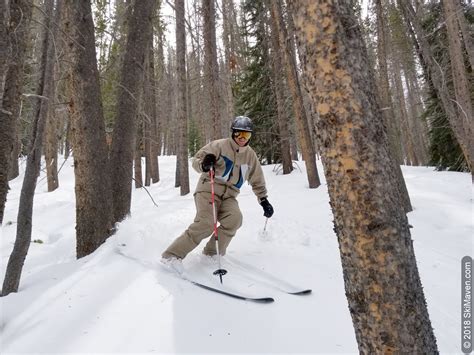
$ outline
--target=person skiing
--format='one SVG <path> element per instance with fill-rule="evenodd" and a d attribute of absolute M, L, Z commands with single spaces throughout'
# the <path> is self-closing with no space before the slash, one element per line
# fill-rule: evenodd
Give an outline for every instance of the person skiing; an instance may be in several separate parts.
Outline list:
<path fill-rule="evenodd" d="M 231 137 L 213 141 L 206 145 L 197 152 L 192 163 L 193 168 L 201 174 L 194 195 L 196 207 L 196 215 L 194 221 L 179 237 L 174 240 L 162 254 L 162 262 L 166 264 L 177 264 L 190 252 L 198 246 L 200 242 L 213 234 L 213 207 L 211 203 L 211 188 L 210 169 L 214 169 L 214 182 L 216 215 L 220 225 L 218 229 L 218 247 L 220 255 L 225 255 L 228 245 L 242 224 L 242 215 L 236 198 L 245 180 L 249 182 L 255 195 L 263 209 L 265 217 L 270 218 L 274 212 L 273 208 L 267 198 L 266 184 L 260 163 L 255 152 L 249 145 L 253 130 L 253 123 L 249 117 L 239 116 L 233 120 L 231 127 Z M 215 238 L 210 238 L 203 250 L 203 254 L 210 256 L 217 255 Z M 174 269 L 182 270 L 182 266 L 172 265 Z"/>

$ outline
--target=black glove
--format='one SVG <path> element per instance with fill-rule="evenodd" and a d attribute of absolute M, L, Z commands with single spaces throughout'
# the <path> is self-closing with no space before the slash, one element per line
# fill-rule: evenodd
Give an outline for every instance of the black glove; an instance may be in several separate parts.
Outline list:
<path fill-rule="evenodd" d="M 262 207 L 264 211 L 264 216 L 268 218 L 269 218 L 273 215 L 274 211 L 272 206 L 267 199 L 268 198 L 262 198 L 260 202 L 260 204 Z"/>
<path fill-rule="evenodd" d="M 211 166 L 214 166 L 216 162 L 216 156 L 213 154 L 208 154 L 203 158 L 201 166 L 204 173 L 205 172 L 209 172 L 211 168 Z"/>

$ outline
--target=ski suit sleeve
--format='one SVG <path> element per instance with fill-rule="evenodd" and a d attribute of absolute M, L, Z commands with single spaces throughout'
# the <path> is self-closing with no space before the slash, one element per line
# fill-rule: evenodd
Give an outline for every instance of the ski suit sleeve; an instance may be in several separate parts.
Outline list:
<path fill-rule="evenodd" d="M 218 141 L 212 141 L 200 149 L 195 155 L 192 161 L 192 167 L 199 173 L 203 173 L 202 166 L 202 162 L 204 158 L 208 154 L 212 154 L 216 156 L 216 171 L 223 163 L 221 158 L 220 160 L 221 150 L 220 145 Z"/>
<path fill-rule="evenodd" d="M 251 167 L 248 180 L 251 186 L 254 193 L 257 197 L 260 204 L 261 199 L 267 197 L 267 193 L 265 180 L 262 168 L 258 159 L 255 153 L 254 153 L 252 158 Z"/>

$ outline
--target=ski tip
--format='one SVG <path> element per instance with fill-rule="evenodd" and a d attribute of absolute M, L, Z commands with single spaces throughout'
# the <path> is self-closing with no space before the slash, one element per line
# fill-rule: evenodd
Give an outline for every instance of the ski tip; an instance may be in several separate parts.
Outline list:
<path fill-rule="evenodd" d="M 289 294 L 294 295 L 307 295 L 312 293 L 312 290 L 310 289 L 305 289 L 307 290 L 303 290 L 295 292 L 288 292 Z"/>

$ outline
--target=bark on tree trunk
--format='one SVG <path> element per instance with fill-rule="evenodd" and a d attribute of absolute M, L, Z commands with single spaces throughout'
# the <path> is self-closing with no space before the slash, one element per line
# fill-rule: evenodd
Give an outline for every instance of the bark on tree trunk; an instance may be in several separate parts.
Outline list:
<path fill-rule="evenodd" d="M 287 118 L 286 120 L 284 105 L 284 82 L 281 76 L 281 74 L 284 70 L 282 62 L 282 58 L 283 52 L 279 40 L 278 25 L 276 15 L 273 10 L 271 12 L 270 24 L 271 32 L 271 42 L 273 49 L 272 61 L 273 87 L 275 93 L 277 106 L 277 118 L 279 129 L 281 158 L 282 160 L 283 174 L 289 174 L 293 169 L 290 148 L 290 137 Z M 273 4 L 267 1 L 267 5 L 270 9 Z"/>
<path fill-rule="evenodd" d="M 471 97 L 472 81 L 470 86 L 468 79 L 470 74 L 465 66 L 463 51 L 461 40 L 461 29 L 459 25 L 455 2 L 459 2 L 459 0 L 442 0 L 447 31 L 449 46 L 448 44 L 451 66 L 452 76 L 454 87 L 456 101 L 455 102 L 458 115 L 463 124 L 463 128 L 465 132 L 468 142 L 467 146 L 471 154 L 471 164 L 474 159 L 474 125 L 473 106 Z M 474 180 L 474 165 L 470 165 L 472 175 Z"/>
<path fill-rule="evenodd" d="M 204 22 L 204 31 L 203 35 L 204 39 L 205 61 L 205 74 L 208 84 L 210 100 L 210 113 L 212 118 L 213 132 L 212 140 L 222 138 L 222 126 L 219 105 L 220 107 L 219 80 L 219 74 L 217 58 L 216 33 L 215 22 L 215 0 L 202 0 L 202 7 Z"/>
<path fill-rule="evenodd" d="M 114 222 L 121 222 L 130 212 L 134 146 L 136 130 L 136 124 L 135 120 L 138 112 L 138 100 L 143 80 L 143 70 L 149 32 L 153 30 L 151 18 L 154 13 L 155 0 L 133 0 L 128 27 L 127 41 L 121 70 L 117 104 L 118 105 L 117 114 L 113 135 L 109 164 L 110 175 L 112 179 L 112 191 L 114 218 Z"/>
<path fill-rule="evenodd" d="M 53 106 L 47 116 L 46 130 L 45 141 L 45 146 L 44 150 L 46 166 L 47 178 L 48 192 L 51 192 L 55 190 L 59 187 L 58 172 L 58 166 L 57 162 L 58 158 L 58 148 L 57 117 Z M 54 105 L 54 101 L 50 104 Z"/>
<path fill-rule="evenodd" d="M 90 254 L 96 250 L 113 232 L 111 183 L 109 173 L 106 168 L 108 151 L 106 140 L 104 117 L 100 96 L 99 76 L 96 58 L 94 26 L 91 14 L 91 0 L 78 0 L 65 2 L 67 19 L 65 26 L 66 37 L 70 59 L 69 75 L 68 82 L 71 139 L 73 143 L 76 205 L 76 256 L 80 258 Z"/>
<path fill-rule="evenodd" d="M 437 348 L 430 322 L 418 272 L 407 220 L 398 193 L 391 183 L 394 178 L 383 120 L 375 96 L 375 87 L 362 35 L 349 2 L 314 0 L 295 0 L 291 2 L 299 45 L 303 52 L 303 65 L 309 90 L 319 117 L 317 124 L 321 139 L 321 151 L 340 250 L 346 291 L 360 352 L 366 354 L 391 353 L 437 353 Z"/>
<path fill-rule="evenodd" d="M 10 176 L 11 164 L 11 155 L 17 140 L 17 123 L 19 119 L 20 105 L 21 96 L 23 88 L 23 66 L 25 59 L 27 37 L 31 15 L 31 5 L 29 1 L 25 0 L 10 0 L 10 21 L 8 31 L 16 33 L 11 38 L 12 53 L 5 79 L 5 85 L 2 91 L 3 93 L 2 103 L 0 107 L 0 224 L 2 224 L 6 199 L 9 187 L 8 182 Z M 1 16 L 7 15 L 3 12 Z"/>
<path fill-rule="evenodd" d="M 141 110 L 142 103 L 139 103 L 138 112 L 136 119 L 137 125 L 135 140 L 134 155 L 134 180 L 135 188 L 141 188 L 143 185 L 142 162 L 143 149 L 144 137 L 143 126 L 144 124 L 143 119 L 142 108 Z"/>
<path fill-rule="evenodd" d="M 460 27 L 466 51 L 468 55 L 469 61 L 471 68 L 471 74 L 474 70 L 474 39 L 472 33 L 468 24 L 465 17 L 462 5 L 461 6 L 461 1 L 455 1 L 457 19 Z M 471 76 L 472 78 L 472 73 Z"/>
<path fill-rule="evenodd" d="M 179 127 L 177 173 L 177 181 L 179 181 L 180 191 L 181 196 L 188 194 L 190 191 L 189 182 L 188 159 L 187 132 L 187 112 L 186 89 L 186 44 L 185 23 L 184 19 L 185 17 L 184 0 L 175 0 L 176 20 L 176 28 L 177 68 L 178 90 L 177 96 L 178 100 L 178 123 Z M 214 132 L 220 132 L 220 125 L 218 130 Z"/>
<path fill-rule="evenodd" d="M 37 181 L 40 171 L 41 156 L 43 137 L 50 101 L 53 101 L 53 82 L 54 52 L 53 37 L 56 32 L 53 28 L 57 27 L 50 28 L 53 15 L 54 0 L 47 0 L 45 6 L 46 10 L 42 60 L 41 58 L 42 76 L 41 80 L 43 84 L 41 94 L 42 98 L 39 103 L 39 108 L 34 120 L 31 141 L 30 150 L 28 154 L 24 180 L 21 191 L 17 221 L 17 233 L 14 247 L 8 262 L 2 290 L 2 296 L 8 295 L 9 293 L 18 291 L 22 271 L 31 240 L 33 205 L 34 195 Z M 59 24 L 59 16 L 55 15 L 55 22 Z M 57 14 L 60 14 L 60 4 L 57 7 Z"/>
<path fill-rule="evenodd" d="M 0 4 L 0 70 L 0 111 L 2 108 L 2 102 L 5 83 L 6 76 L 10 62 L 12 54 L 12 50 L 10 36 L 10 30 L 9 26 L 10 22 L 10 14 L 9 3 L 6 1 L 1 1 Z"/>
<path fill-rule="evenodd" d="M 292 126 L 291 126 L 289 130 L 290 132 L 290 147 L 291 157 L 292 161 L 298 161 L 299 159 L 298 154 L 298 150 L 296 132 L 295 134 L 296 126 L 295 128 L 296 123 L 294 122 Z"/>
<path fill-rule="evenodd" d="M 159 178 L 159 173 L 156 142 L 156 103 L 154 87 L 155 83 L 153 56 L 153 39 L 150 35 L 148 46 L 147 62 L 146 67 L 145 86 L 144 84 L 145 91 L 143 96 L 145 101 L 144 104 L 144 144 L 146 165 L 145 172 L 145 186 L 151 185 L 151 181 L 156 182 Z"/>
<path fill-rule="evenodd" d="M 376 0 L 375 4 L 377 16 L 377 50 L 380 79 L 379 77 L 380 89 L 378 92 L 380 96 L 382 117 L 387 128 L 388 137 L 392 163 L 393 168 L 396 176 L 397 188 L 403 203 L 404 209 L 406 213 L 412 211 L 412 206 L 400 166 L 402 163 L 402 155 L 400 141 L 400 133 L 397 125 L 395 121 L 395 115 L 393 109 L 393 105 L 390 93 L 387 59 L 387 36 L 385 32 L 385 28 L 386 24 L 384 11 L 381 0 Z"/>
<path fill-rule="evenodd" d="M 10 156 L 10 160 L 8 176 L 8 180 L 12 180 L 19 176 L 19 166 L 18 159 L 20 155 L 21 148 L 21 144 L 17 127 L 18 127 L 18 123 L 17 121 L 15 128 L 15 134 L 13 138 L 14 140 L 13 144 L 13 148 Z M 20 109 L 17 117 L 21 117 L 21 99 L 20 101 Z"/>
<path fill-rule="evenodd" d="M 429 129 L 428 124 L 426 119 L 421 119 L 422 114 L 424 110 L 422 99 L 423 97 L 418 81 L 416 77 L 416 71 L 411 69 L 410 73 L 411 89 L 413 97 L 415 110 L 416 110 L 416 115 L 419 119 L 418 121 L 420 125 L 421 139 L 423 146 L 424 153 L 426 164 L 428 163 L 429 159 L 429 137 L 428 139 Z"/>
<path fill-rule="evenodd" d="M 235 115 L 234 112 L 234 99 L 232 91 L 232 77 L 236 64 L 236 54 L 232 45 L 232 35 L 233 37 L 232 28 L 232 16 L 233 12 L 232 10 L 234 6 L 232 0 L 223 0 L 222 4 L 223 10 L 222 9 L 223 17 L 223 41 L 225 53 L 225 67 L 226 75 L 225 79 L 226 105 L 226 109 L 227 113 L 224 122 L 228 125 L 223 129 L 227 129 L 230 125 Z"/>
<path fill-rule="evenodd" d="M 405 148 L 406 154 L 406 161 L 408 165 L 418 165 L 418 158 L 415 153 L 413 136 L 410 124 L 406 106 L 406 102 L 404 92 L 404 88 L 402 83 L 400 62 L 396 55 L 393 61 L 394 65 L 393 72 L 393 77 L 395 85 L 395 93 L 397 105 L 401 120 L 401 124 L 402 134 L 406 143 Z"/>
<path fill-rule="evenodd" d="M 275 19 L 277 36 L 278 36 L 285 63 L 285 69 L 288 84 L 293 100 L 293 107 L 303 159 L 305 161 L 309 186 L 311 188 L 316 188 L 321 185 L 316 164 L 316 160 L 314 147 L 303 101 L 303 97 L 297 74 L 296 61 L 288 42 L 288 34 L 283 18 L 280 0 L 271 0 L 271 11 L 272 15 Z"/>
<path fill-rule="evenodd" d="M 71 122 L 70 117 L 66 123 L 66 129 L 64 143 L 64 158 L 65 160 L 68 159 L 71 151 Z"/>
<path fill-rule="evenodd" d="M 45 133 L 44 150 L 46 169 L 48 192 L 51 192 L 55 190 L 59 187 L 58 170 L 58 166 L 57 162 L 58 158 L 58 127 L 59 129 L 58 121 L 60 121 L 59 117 L 56 112 L 56 102 L 57 97 L 56 88 L 57 84 L 55 72 L 57 67 L 56 62 L 56 58 L 50 58 L 53 62 L 53 71 L 51 80 L 53 80 L 51 92 L 51 100 L 48 113 L 47 113 Z M 60 26 L 60 23 L 55 23 L 54 26 Z M 63 11 L 63 7 L 61 3 L 60 10 Z M 55 40 L 56 43 L 60 42 L 56 37 Z"/>
<path fill-rule="evenodd" d="M 416 81 L 415 73 L 410 68 L 406 68 L 404 69 L 408 100 L 408 113 L 412 124 L 415 154 L 419 160 L 419 165 L 427 165 L 428 161 L 426 147 L 424 139 L 424 134 L 421 123 L 422 119 L 421 117 L 421 113 L 419 110 L 419 103 L 417 102 L 415 86 L 414 82 Z"/>
<path fill-rule="evenodd" d="M 154 95 L 157 99 L 157 112 L 154 133 L 156 137 L 155 145 L 157 156 L 161 155 L 165 145 L 164 142 L 164 137 L 165 131 L 164 126 L 165 118 L 168 114 L 165 115 L 165 106 L 166 108 L 166 112 L 170 112 L 170 108 L 169 105 L 165 105 L 167 93 L 169 91 L 166 87 L 166 74 L 163 49 L 163 35 L 161 31 L 158 34 L 157 69 L 156 88 L 154 85 L 154 88 L 156 95 Z M 159 174 L 157 180 L 152 182 L 159 182 Z"/>

